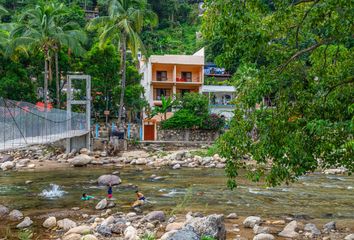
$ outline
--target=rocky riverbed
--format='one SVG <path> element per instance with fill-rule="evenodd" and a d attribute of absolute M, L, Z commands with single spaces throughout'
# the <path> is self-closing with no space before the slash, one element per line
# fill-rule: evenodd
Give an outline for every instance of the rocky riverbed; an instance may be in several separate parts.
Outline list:
<path fill-rule="evenodd" d="M 259 186 L 249 186 L 241 183 L 239 192 L 235 193 L 225 190 L 223 172 L 226 161 L 217 155 L 208 157 L 197 155 L 201 151 L 187 150 L 168 152 L 149 152 L 141 151 L 127 152 L 118 157 L 109 157 L 103 152 L 90 152 L 85 149 L 66 154 L 54 149 L 36 148 L 2 154 L 0 161 L 3 169 L 0 187 L 0 217 L 4 226 L 0 226 L 0 239 L 6 230 L 1 231 L 1 227 L 10 226 L 15 235 L 22 229 L 29 229 L 34 232 L 34 239 L 148 239 L 147 235 L 152 235 L 157 239 L 181 240 L 188 239 L 200 239 L 204 236 L 211 236 L 217 239 L 325 239 L 353 239 L 353 227 L 354 221 L 351 214 L 345 215 L 352 204 L 352 181 L 340 176 L 328 175 L 326 182 L 318 182 L 317 177 L 301 183 L 304 187 L 302 192 L 295 188 L 263 189 Z M 96 194 L 104 191 L 108 180 L 115 185 L 114 193 L 118 197 L 117 201 L 108 201 L 102 198 L 84 205 L 76 203 L 81 191 L 75 188 L 81 188 L 91 191 L 95 188 Z M 130 208 L 121 204 L 130 200 L 122 199 L 124 194 L 131 199 L 134 191 L 124 189 L 135 189 L 137 184 L 154 201 L 154 206 L 146 206 L 143 212 L 131 212 Z M 52 190 L 42 189 L 41 181 L 63 185 L 63 190 L 56 185 L 51 186 L 57 192 L 65 195 L 54 200 L 40 200 L 29 209 L 28 197 L 35 199 L 42 198 L 42 193 L 50 198 Z M 13 187 L 20 197 L 12 198 L 12 193 L 2 192 L 4 187 Z M 181 204 L 188 193 L 187 188 L 193 188 L 192 201 Z M 313 194 L 316 187 L 327 189 L 317 200 Z M 326 170 L 326 174 L 343 174 L 345 169 Z M 60 170 L 43 175 L 38 171 L 52 168 Z M 340 215 L 327 215 L 326 210 L 332 208 Z M 72 195 L 73 200 L 68 205 L 67 195 Z M 310 208 L 318 208 L 320 213 L 310 212 Z M 180 194 L 180 199 L 170 198 L 176 194 Z M 191 207 L 202 210 L 189 212 Z M 324 219 L 318 219 L 314 216 L 324 216 Z M 159 198 L 153 198 L 155 194 L 159 194 Z M 252 216 L 244 215 L 252 211 Z M 341 192 L 335 192 L 330 189 L 337 189 Z M 331 198 L 332 193 L 338 200 Z M 51 209 L 60 205 L 60 209 Z M 17 181 L 9 180 L 20 177 Z M 73 185 L 74 191 L 68 187 Z M 162 204 L 168 206 L 161 209 Z"/>
<path fill-rule="evenodd" d="M 257 240 L 292 239 L 354 240 L 353 229 L 343 227 L 337 224 L 333 221 L 322 225 L 315 224 L 311 222 L 298 221 L 291 218 L 280 219 L 276 220 L 264 219 L 258 216 L 238 217 L 236 213 L 232 213 L 227 216 L 220 214 L 213 214 L 204 216 L 202 213 L 194 212 L 188 212 L 185 216 L 181 215 L 177 215 L 168 216 L 164 211 L 152 211 L 145 214 L 133 212 L 126 213 L 113 211 L 108 207 L 113 206 L 105 199 L 97 204 L 101 209 L 94 214 L 88 214 L 84 213 L 73 219 L 68 218 L 64 216 L 56 217 L 55 214 L 47 214 L 46 219 L 33 220 L 29 217 L 23 215 L 19 210 L 11 210 L 4 206 L 0 205 L 0 218 L 5 219 L 8 224 L 16 225 L 17 229 L 31 228 L 34 222 L 37 220 L 39 231 L 44 233 L 39 235 L 41 239 L 82 240 L 109 239 L 135 240 L 142 239 L 152 239 L 148 236 L 163 240 L 198 240 L 207 236 L 221 240 L 230 239 L 245 240 L 250 239 Z M 80 209 L 75 210 L 80 214 Z"/>
<path fill-rule="evenodd" d="M 29 149 L 12 151 L 0 155 L 0 169 L 4 171 L 13 170 L 46 169 L 71 166 L 73 167 L 96 166 L 114 166 L 121 168 L 128 165 L 143 166 L 147 166 L 152 168 L 169 167 L 173 169 L 188 168 L 214 168 L 223 169 L 226 165 L 226 159 L 221 157 L 217 154 L 210 156 L 200 156 L 201 150 L 186 150 L 170 151 L 166 152 L 162 151 L 130 151 L 121 153 L 119 156 L 107 156 L 107 153 L 103 151 L 90 151 L 84 148 L 77 151 L 75 149 L 69 153 L 63 153 L 63 149 L 53 148 L 49 150 L 45 147 L 36 146 Z M 325 169 L 322 173 L 329 174 L 343 174 L 347 172 L 346 168 Z M 253 161 L 245 159 L 243 160 L 246 165 L 253 165 Z"/>

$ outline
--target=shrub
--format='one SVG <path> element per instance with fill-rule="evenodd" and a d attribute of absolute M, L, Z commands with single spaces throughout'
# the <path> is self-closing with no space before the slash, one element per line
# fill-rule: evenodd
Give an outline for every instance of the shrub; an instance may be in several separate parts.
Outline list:
<path fill-rule="evenodd" d="M 216 114 L 211 114 L 204 118 L 204 119 L 201 126 L 202 129 L 211 130 L 218 130 L 222 129 L 225 125 L 225 119 Z"/>
<path fill-rule="evenodd" d="M 180 107 L 183 109 L 188 110 L 198 116 L 201 116 L 207 114 L 209 110 L 208 107 L 209 102 L 207 97 L 204 95 L 197 93 L 186 93 L 180 100 Z"/>
<path fill-rule="evenodd" d="M 190 129 L 197 128 L 201 125 L 202 121 L 202 118 L 197 116 L 192 112 L 188 110 L 184 109 L 182 109 L 178 111 L 170 118 L 162 122 L 161 125 L 163 129 Z"/>

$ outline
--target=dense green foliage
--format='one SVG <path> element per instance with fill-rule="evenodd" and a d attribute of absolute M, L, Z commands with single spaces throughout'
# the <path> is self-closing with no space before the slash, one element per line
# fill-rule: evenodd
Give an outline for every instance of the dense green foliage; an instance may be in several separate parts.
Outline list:
<path fill-rule="evenodd" d="M 272 1 L 256 1 L 206 0 L 207 11 L 204 18 L 203 33 L 218 64 L 234 71 L 234 84 L 238 90 L 237 109 L 229 131 L 217 142 L 222 155 L 228 158 L 227 171 L 230 187 L 236 187 L 237 170 L 242 164 L 240 160 L 247 155 L 259 163 L 259 168 L 250 175 L 255 180 L 260 180 L 263 176 L 268 184 L 275 185 L 292 181 L 309 171 L 321 168 L 345 166 L 351 173 L 354 169 L 353 114 L 354 90 L 353 45 L 352 30 L 354 14 L 350 1 L 327 0 L 289 1 L 282 0 Z M 266 163 L 271 163 L 271 171 L 265 171 L 261 166 Z M 266 96 L 268 105 L 262 101 Z"/>
<path fill-rule="evenodd" d="M 94 112 L 96 116 L 103 116 L 103 110 L 111 110 L 113 116 L 117 116 L 120 100 L 122 77 L 120 73 L 121 67 L 121 50 L 118 46 L 119 38 L 114 38 L 114 32 L 107 32 L 108 28 L 101 28 L 108 39 L 99 39 L 96 32 L 88 31 L 86 27 L 90 20 L 85 17 L 85 8 L 90 10 L 97 9 L 103 20 L 109 16 L 109 7 L 112 1 L 72 0 L 59 1 L 55 0 L 46 1 L 38 0 L 15 1 L 9 0 L 0 0 L 0 35 L 0 62 L 5 64 L 0 67 L 1 89 L 1 95 L 16 100 L 24 100 L 34 102 L 42 98 L 36 93 L 43 91 L 44 81 L 44 61 L 48 66 L 48 95 L 52 102 L 59 100 L 63 103 L 66 98 L 65 94 L 62 90 L 65 86 L 67 72 L 79 72 L 92 75 L 92 87 Z M 198 18 L 194 1 L 178 1 L 174 0 L 164 1 L 139 1 L 139 9 L 152 10 L 159 16 L 158 26 L 152 27 L 150 23 L 156 23 L 156 19 L 152 20 L 145 15 L 145 20 L 141 26 L 135 26 L 141 33 L 141 37 L 148 54 L 173 53 L 192 53 L 197 50 L 195 33 L 199 27 Z M 143 89 L 140 85 L 140 76 L 135 68 L 137 64 L 133 54 L 127 52 L 126 85 L 124 93 L 124 105 L 129 119 L 136 119 L 146 102 L 143 97 Z M 36 24 L 38 14 L 28 15 L 43 8 L 51 20 L 45 24 Z M 73 42 L 77 35 L 75 31 L 87 34 L 87 43 L 73 48 L 72 43 L 78 44 L 82 41 Z M 62 34 L 57 34 L 60 27 L 64 33 L 74 34 L 69 40 Z M 48 35 L 45 39 L 34 35 L 41 31 Z M 128 43 L 133 51 L 137 50 L 138 44 L 134 47 Z M 10 94 L 9 89 L 20 94 Z M 170 9 L 172 3 L 174 4 L 171 11 L 166 11 L 166 8 Z M 49 6 L 55 6 L 55 12 Z M 14 29 L 20 29 L 15 34 Z M 136 43 L 141 43 L 137 37 Z M 56 62 L 59 66 L 56 72 Z M 24 41 L 27 36 L 29 41 Z M 140 19 L 141 15 L 135 15 Z M 46 49 L 49 49 L 46 57 Z M 62 103 L 61 107 L 65 107 Z"/>
<path fill-rule="evenodd" d="M 195 93 L 189 93 L 178 99 L 173 103 L 173 107 L 179 108 L 172 117 L 162 122 L 162 129 L 196 129 L 215 130 L 219 130 L 223 128 L 226 122 L 219 116 L 215 114 L 209 114 L 208 104 L 208 100 L 206 96 L 201 94 Z"/>

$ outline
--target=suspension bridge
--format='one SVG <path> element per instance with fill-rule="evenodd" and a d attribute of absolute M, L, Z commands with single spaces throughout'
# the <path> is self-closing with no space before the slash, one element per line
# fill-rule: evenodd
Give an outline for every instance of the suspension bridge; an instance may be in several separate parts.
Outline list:
<path fill-rule="evenodd" d="M 67 75 L 67 110 L 56 109 L 42 103 L 33 104 L 20 101 L 16 101 L 0 98 L 0 152 L 23 148 L 33 145 L 38 145 L 54 143 L 66 139 L 66 151 L 69 152 L 74 148 L 78 149 L 83 147 L 90 148 L 90 124 L 91 102 L 91 77 L 88 75 Z M 85 84 L 87 88 L 81 92 L 86 95 L 83 100 L 74 100 L 74 94 L 75 90 L 72 81 L 79 81 Z M 72 105 L 85 105 L 85 113 L 73 112 Z"/>
<path fill-rule="evenodd" d="M 23 102 L 14 101 L 6 99 L 0 98 L 0 151 L 6 151 L 20 148 L 24 148 L 31 145 L 48 144 L 56 142 L 60 140 L 83 136 L 89 133 L 86 115 L 85 113 L 80 113 L 72 112 L 68 115 L 67 111 L 49 107 L 45 108 L 43 104 L 34 104 Z"/>

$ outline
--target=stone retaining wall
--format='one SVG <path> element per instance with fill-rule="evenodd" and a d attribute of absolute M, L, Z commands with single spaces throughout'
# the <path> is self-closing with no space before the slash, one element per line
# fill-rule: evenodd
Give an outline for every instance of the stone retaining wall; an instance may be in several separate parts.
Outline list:
<path fill-rule="evenodd" d="M 200 142 L 214 142 L 219 136 L 220 135 L 219 131 L 203 130 L 182 129 L 174 130 L 169 129 L 167 130 L 159 128 L 158 127 L 157 134 L 157 141 L 179 141 Z"/>

